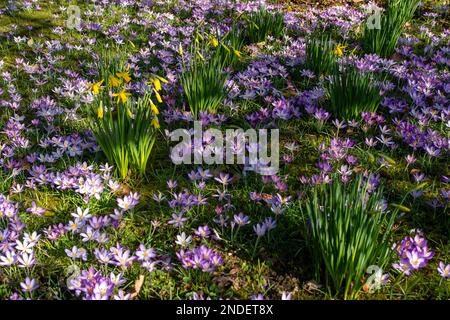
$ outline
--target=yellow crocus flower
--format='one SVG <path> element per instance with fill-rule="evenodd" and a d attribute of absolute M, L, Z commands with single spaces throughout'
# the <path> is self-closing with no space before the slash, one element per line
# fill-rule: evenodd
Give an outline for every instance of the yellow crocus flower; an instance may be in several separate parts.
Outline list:
<path fill-rule="evenodd" d="M 88 84 L 89 89 L 88 90 L 88 91 L 92 91 L 95 95 L 99 94 L 99 90 L 101 89 L 100 85 L 105 81 L 103 80 L 100 81 L 96 83 Z"/>
<path fill-rule="evenodd" d="M 122 103 L 125 103 L 130 95 L 132 94 L 124 91 L 126 90 L 124 88 L 123 90 L 117 93 L 112 94 L 113 97 L 118 97 L 117 102 L 122 101 Z"/>
<path fill-rule="evenodd" d="M 234 50 L 234 54 L 239 58 L 241 58 L 241 54 L 240 51 L 236 50 Z"/>
<path fill-rule="evenodd" d="M 181 43 L 179 43 L 179 48 L 178 49 L 180 56 L 183 56 L 183 49 Z"/>

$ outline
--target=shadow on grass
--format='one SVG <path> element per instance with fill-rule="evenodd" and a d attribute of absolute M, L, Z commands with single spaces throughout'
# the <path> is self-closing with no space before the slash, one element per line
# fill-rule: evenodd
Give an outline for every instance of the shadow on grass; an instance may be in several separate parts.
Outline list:
<path fill-rule="evenodd" d="M 29 11 L 11 12 L 7 12 L 1 16 L 0 25 L 0 34 L 5 33 L 11 30 L 13 25 L 17 26 L 17 31 L 16 35 L 23 36 L 36 36 L 40 34 L 45 34 L 53 28 L 58 26 L 57 21 L 53 18 L 51 10 L 42 10 L 40 11 Z M 32 29 L 30 30 L 30 26 Z"/>

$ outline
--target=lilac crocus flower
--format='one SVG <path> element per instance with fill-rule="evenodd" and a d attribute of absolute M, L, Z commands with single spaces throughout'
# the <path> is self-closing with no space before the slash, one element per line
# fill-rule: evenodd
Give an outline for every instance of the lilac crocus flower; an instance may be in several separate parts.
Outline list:
<path fill-rule="evenodd" d="M 445 265 L 443 261 L 440 261 L 439 264 L 439 268 L 438 266 L 437 270 L 442 278 L 450 278 L 450 264 Z"/>
<path fill-rule="evenodd" d="M 37 289 L 39 286 L 36 280 L 35 279 L 31 279 L 28 277 L 26 277 L 25 281 L 20 283 L 20 287 L 21 286 L 23 292 L 31 292 Z"/>
<path fill-rule="evenodd" d="M 422 267 L 426 264 L 425 259 L 418 253 L 420 252 L 413 250 L 415 251 L 410 252 L 406 252 L 407 260 L 407 261 L 412 268 L 416 270 Z"/>
<path fill-rule="evenodd" d="M 118 206 L 125 211 L 127 211 L 132 209 L 139 203 L 133 197 L 129 196 L 126 196 L 122 199 L 117 199 Z"/>
<path fill-rule="evenodd" d="M 175 213 L 173 213 L 172 216 L 173 220 L 171 220 L 167 223 L 172 225 L 175 227 L 180 227 L 184 226 L 184 224 L 188 219 L 184 217 L 182 213 L 179 213 L 178 215 Z"/>
<path fill-rule="evenodd" d="M 46 212 L 46 210 L 42 208 L 38 207 L 34 201 L 32 201 L 31 206 L 31 207 L 26 210 L 28 212 L 32 214 L 32 215 L 41 216 Z"/>
<path fill-rule="evenodd" d="M 267 225 L 265 224 L 257 224 L 253 226 L 253 230 L 254 230 L 258 237 L 263 237 L 267 229 Z"/>
<path fill-rule="evenodd" d="M 241 211 L 238 215 L 234 215 L 234 217 L 233 218 L 235 223 L 240 227 L 244 226 L 248 224 L 249 224 L 249 218 L 248 216 L 244 216 L 242 212 Z"/>
<path fill-rule="evenodd" d="M 210 235 L 210 231 L 208 226 L 206 225 L 204 226 L 199 226 L 197 230 L 194 231 L 195 234 L 200 237 L 204 238 L 208 238 Z"/>
<path fill-rule="evenodd" d="M 232 180 L 229 175 L 230 174 L 220 173 L 219 177 L 213 178 L 224 186 L 228 185 L 231 181 Z"/>

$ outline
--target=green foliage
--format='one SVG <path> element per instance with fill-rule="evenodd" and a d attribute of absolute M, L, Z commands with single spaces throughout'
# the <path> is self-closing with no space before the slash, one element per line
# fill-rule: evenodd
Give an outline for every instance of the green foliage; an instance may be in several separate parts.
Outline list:
<path fill-rule="evenodd" d="M 129 168 L 136 169 L 140 175 L 144 175 L 153 146 L 157 136 L 157 132 L 153 125 L 154 114 L 150 106 L 151 104 L 150 96 L 147 94 L 142 98 L 140 98 L 136 101 L 129 99 L 126 104 L 114 106 L 105 99 L 99 102 L 98 109 L 93 109 L 90 116 L 91 126 L 97 142 L 106 156 L 109 162 L 114 163 L 118 170 L 121 178 L 125 178 L 128 174 Z M 103 116 L 98 115 L 103 111 Z"/>
<path fill-rule="evenodd" d="M 131 79 L 126 68 L 124 71 L 125 61 L 124 54 L 115 52 L 107 52 L 103 54 L 99 67 L 102 78 L 102 82 L 110 89 L 118 92 L 112 95 L 118 98 L 117 102 L 103 91 L 99 90 L 96 101 L 91 106 L 89 114 L 89 122 L 97 142 L 109 161 L 115 165 L 121 178 L 126 178 L 130 169 L 137 171 L 141 176 L 145 174 L 148 162 L 157 134 L 159 123 L 157 118 L 158 110 L 151 99 L 151 94 L 147 93 L 136 100 L 128 97 L 130 93 L 126 92 L 126 84 Z M 156 89 L 154 89 L 155 94 L 159 95 Z"/>
<path fill-rule="evenodd" d="M 305 70 L 306 69 L 313 71 L 316 75 L 326 74 L 333 70 L 335 66 L 336 62 L 336 56 L 334 52 L 334 45 L 332 41 L 330 36 L 323 36 L 317 39 L 313 38 L 308 40 L 306 47 Z"/>
<path fill-rule="evenodd" d="M 258 11 L 254 12 L 247 17 L 246 18 L 247 22 L 243 34 L 244 39 L 247 44 L 260 42 L 265 40 L 270 35 L 275 38 L 279 38 L 283 35 L 284 27 L 284 15 L 280 12 L 272 12 L 268 11 L 265 7 L 261 6 Z"/>
<path fill-rule="evenodd" d="M 240 59 L 241 50 L 243 46 L 243 41 L 241 37 L 240 32 L 234 24 L 233 24 L 232 28 L 222 37 L 218 44 L 216 51 L 217 58 L 222 62 L 222 67 L 234 67 L 239 63 Z"/>
<path fill-rule="evenodd" d="M 312 255 L 316 276 L 322 280 L 332 295 L 342 294 L 345 299 L 352 299 L 357 296 L 363 284 L 364 277 L 368 267 L 372 265 L 376 265 L 382 268 L 388 263 L 390 252 L 389 240 L 397 211 L 391 213 L 382 211 L 382 189 L 369 193 L 369 185 L 360 176 L 346 186 L 337 179 L 330 185 L 323 185 L 315 189 L 312 196 L 300 210 L 306 211 L 308 240 Z"/>
<path fill-rule="evenodd" d="M 228 91 L 225 85 L 228 76 L 223 70 L 223 64 L 219 55 L 214 52 L 211 54 L 209 47 L 198 39 L 191 49 L 191 57 L 188 69 L 183 62 L 183 71 L 180 77 L 180 81 L 184 91 L 184 94 L 191 111 L 196 119 L 199 112 L 206 111 L 216 113 L 219 107 L 223 102 L 227 95 Z M 207 59 L 207 55 L 211 56 Z"/>
<path fill-rule="evenodd" d="M 373 112 L 377 110 L 382 98 L 380 95 L 379 88 L 375 84 L 370 74 L 361 72 L 352 67 L 346 67 L 341 70 L 336 67 L 330 81 L 326 85 L 327 92 L 331 102 L 330 105 L 330 110 L 335 116 L 339 116 L 347 119 L 351 119 L 360 116 L 361 112 Z"/>
<path fill-rule="evenodd" d="M 363 38 L 363 46 L 366 52 L 371 53 L 375 53 L 383 57 L 389 57 L 395 52 L 395 48 L 401 35 L 405 23 L 411 20 L 421 0 L 389 0 L 387 6 L 386 11 L 381 14 L 380 28 L 370 28 L 367 23 L 364 23 Z"/>

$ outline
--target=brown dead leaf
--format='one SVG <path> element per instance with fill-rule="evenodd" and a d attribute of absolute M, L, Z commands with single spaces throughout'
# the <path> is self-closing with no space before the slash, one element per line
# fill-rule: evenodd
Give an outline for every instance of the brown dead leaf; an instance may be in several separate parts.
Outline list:
<path fill-rule="evenodd" d="M 135 281 L 134 290 L 134 291 L 131 295 L 131 297 L 132 299 L 136 297 L 139 293 L 141 289 L 145 279 L 145 277 L 144 275 L 140 275 L 138 279 Z"/>
<path fill-rule="evenodd" d="M 321 286 L 321 285 L 314 281 L 315 280 L 310 280 L 304 285 L 304 289 L 309 292 L 317 290 L 322 287 Z"/>
<path fill-rule="evenodd" d="M 229 274 L 232 275 L 233 275 L 239 272 L 241 270 L 238 268 L 234 268 L 230 270 Z"/>

